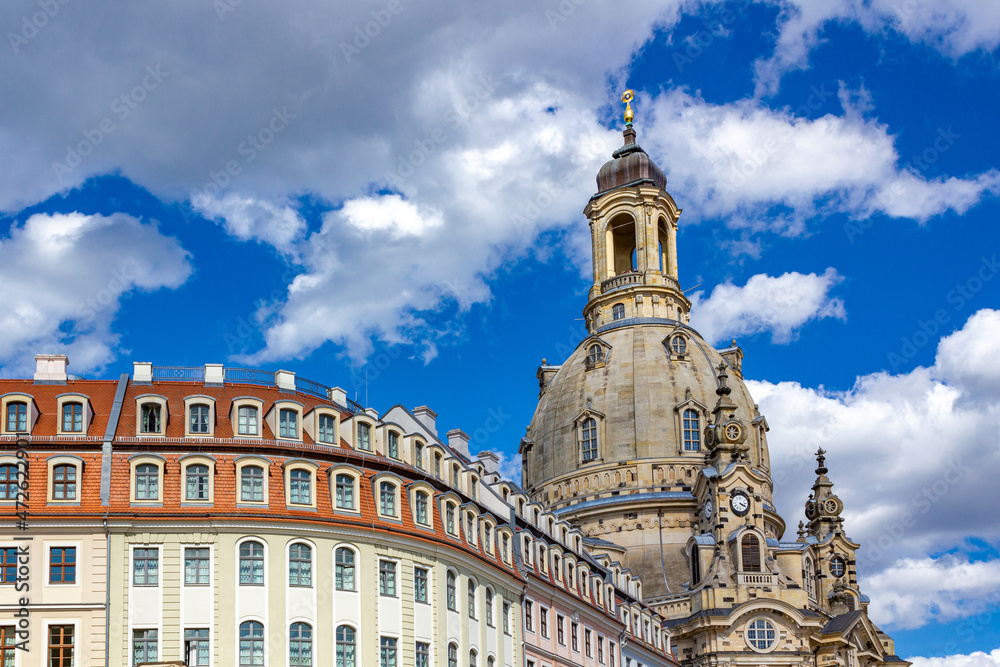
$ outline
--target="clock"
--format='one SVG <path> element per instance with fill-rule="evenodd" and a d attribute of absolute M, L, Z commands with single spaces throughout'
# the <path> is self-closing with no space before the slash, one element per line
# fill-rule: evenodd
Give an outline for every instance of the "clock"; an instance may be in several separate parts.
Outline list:
<path fill-rule="evenodd" d="M 733 441 L 738 441 L 741 432 L 739 427 L 735 424 L 729 424 L 726 428 L 726 436 L 728 440 Z"/>
<path fill-rule="evenodd" d="M 742 517 L 748 513 L 750 506 L 750 500 L 746 493 L 742 491 L 735 491 L 730 498 L 730 506 L 735 515 Z"/>
<path fill-rule="evenodd" d="M 830 561 L 830 570 L 832 575 L 837 578 L 843 577 L 846 571 L 846 566 L 844 560 L 839 556 L 833 556 Z"/>
<path fill-rule="evenodd" d="M 709 499 L 705 502 L 703 511 L 704 517 L 706 520 L 711 518 L 713 514 L 714 508 L 712 500 Z"/>
<path fill-rule="evenodd" d="M 837 513 L 838 508 L 838 504 L 837 500 L 833 498 L 830 498 L 825 501 L 824 506 L 826 513 L 832 515 Z"/>

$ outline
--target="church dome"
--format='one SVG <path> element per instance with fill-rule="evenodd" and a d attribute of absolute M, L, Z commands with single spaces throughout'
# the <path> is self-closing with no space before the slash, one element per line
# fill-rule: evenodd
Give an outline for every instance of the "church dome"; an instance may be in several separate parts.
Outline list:
<path fill-rule="evenodd" d="M 665 189 L 667 181 L 666 177 L 662 170 L 654 163 L 643 149 L 635 143 L 636 132 L 630 127 L 624 132 L 624 145 L 613 153 L 613 159 L 605 163 L 599 171 L 597 178 L 597 190 L 598 194 L 623 186 L 643 183 L 652 184 Z"/>
<path fill-rule="evenodd" d="M 717 400 L 718 366 L 726 362 L 734 416 L 747 428 L 748 456 L 752 467 L 767 469 L 768 462 L 761 418 L 739 372 L 741 352 L 735 347 L 717 352 L 693 328 L 667 320 L 644 323 L 626 319 L 606 325 L 584 340 L 560 367 L 552 367 L 526 436 L 531 442 L 525 473 L 525 486 L 531 492 L 547 487 L 565 503 L 580 502 L 607 492 L 600 481 L 607 466 L 626 462 L 663 469 L 651 470 L 651 478 L 640 482 L 643 475 L 637 470 L 632 485 L 626 476 L 616 487 L 659 491 L 663 487 L 689 485 L 686 469 L 699 469 L 708 465 L 706 435 Z M 592 417 L 599 428 L 596 457 L 584 462 L 581 450 L 581 421 Z M 575 483 L 592 468 L 600 483 L 576 490 Z M 668 468 L 674 468 L 673 483 Z"/>

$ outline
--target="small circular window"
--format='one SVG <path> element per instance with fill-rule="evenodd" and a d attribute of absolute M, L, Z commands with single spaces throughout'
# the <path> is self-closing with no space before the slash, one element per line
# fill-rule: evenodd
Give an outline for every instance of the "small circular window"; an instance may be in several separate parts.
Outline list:
<path fill-rule="evenodd" d="M 755 619 L 746 627 L 746 640 L 749 646 L 755 650 L 763 652 L 771 650 L 775 647 L 777 637 L 775 628 L 771 622 L 765 619 Z"/>
<path fill-rule="evenodd" d="M 837 578 L 840 578 L 844 576 L 846 569 L 844 560 L 839 556 L 834 556 L 830 562 L 830 570 L 832 575 Z"/>
<path fill-rule="evenodd" d="M 682 355 L 686 353 L 686 341 L 684 337 L 679 335 L 675 335 L 671 340 L 671 348 L 673 352 L 678 355 Z"/>

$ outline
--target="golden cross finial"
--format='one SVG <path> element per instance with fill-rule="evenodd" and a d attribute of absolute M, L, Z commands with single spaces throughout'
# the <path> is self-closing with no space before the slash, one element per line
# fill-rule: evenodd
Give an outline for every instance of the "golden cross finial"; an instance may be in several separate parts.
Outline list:
<path fill-rule="evenodd" d="M 634 98 L 634 91 L 631 89 L 627 89 L 623 94 L 621 98 L 622 102 L 626 104 L 626 111 L 625 109 L 624 119 L 627 125 L 631 125 L 633 120 L 633 114 L 630 103 Z"/>

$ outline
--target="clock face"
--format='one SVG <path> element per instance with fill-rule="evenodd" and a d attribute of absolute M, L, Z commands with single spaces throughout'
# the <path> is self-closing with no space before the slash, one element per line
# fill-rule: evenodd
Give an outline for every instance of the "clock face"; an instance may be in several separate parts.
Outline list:
<path fill-rule="evenodd" d="M 825 509 L 828 514 L 836 514 L 838 506 L 837 501 L 833 499 L 829 499 L 825 501 Z"/>
<path fill-rule="evenodd" d="M 844 560 L 839 556 L 834 556 L 830 562 L 830 570 L 832 575 L 837 578 L 843 577 L 846 571 L 846 566 Z"/>
<path fill-rule="evenodd" d="M 738 439 L 740 435 L 740 431 L 739 427 L 731 423 L 726 429 L 726 435 L 729 440 L 734 441 Z"/>
<path fill-rule="evenodd" d="M 704 517 L 709 520 L 712 517 L 714 509 L 713 503 L 711 500 L 707 500 L 704 505 Z"/>
<path fill-rule="evenodd" d="M 807 505 L 806 510 L 806 516 L 811 519 L 815 516 L 815 506 L 811 503 Z"/>
<path fill-rule="evenodd" d="M 749 498 L 745 493 L 738 491 L 732 495 L 730 501 L 731 507 L 734 513 L 739 516 L 743 516 L 748 512 L 750 504 L 749 502 Z"/>

